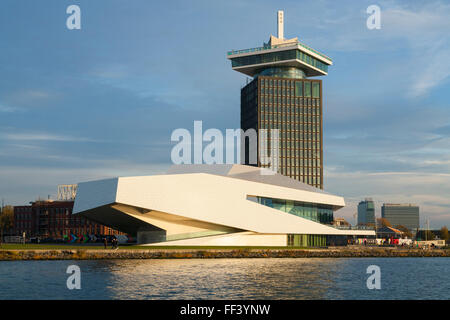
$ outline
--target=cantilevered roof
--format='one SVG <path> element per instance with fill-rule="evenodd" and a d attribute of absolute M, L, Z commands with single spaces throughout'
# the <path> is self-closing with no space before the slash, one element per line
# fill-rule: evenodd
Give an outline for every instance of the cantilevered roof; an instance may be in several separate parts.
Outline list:
<path fill-rule="evenodd" d="M 327 66 L 332 65 L 332 60 L 327 56 L 298 41 L 275 44 L 274 45 L 266 44 L 262 47 L 240 50 L 232 50 L 227 53 L 227 58 L 232 61 L 232 69 L 250 76 L 253 76 L 265 68 L 277 66 L 278 67 L 296 67 L 304 70 L 307 76 L 317 76 L 328 75 Z M 302 52 L 289 58 L 283 58 L 279 56 L 274 60 L 266 58 L 268 54 L 274 54 L 288 52 Z M 256 57 L 252 60 L 250 57 Z M 245 57 L 250 58 L 245 60 Z M 319 66 L 321 64 L 323 68 Z"/>

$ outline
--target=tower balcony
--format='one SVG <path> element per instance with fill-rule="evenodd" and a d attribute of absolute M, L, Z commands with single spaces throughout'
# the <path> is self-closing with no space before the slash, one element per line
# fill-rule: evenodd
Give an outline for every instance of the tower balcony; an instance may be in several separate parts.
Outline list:
<path fill-rule="evenodd" d="M 256 76 L 264 69 L 276 67 L 292 67 L 297 68 L 303 71 L 307 77 L 328 75 L 328 66 L 333 64 L 331 58 L 321 53 L 298 41 L 294 41 L 273 45 L 266 45 L 262 47 L 227 52 L 227 58 L 231 60 L 232 64 L 232 69 L 252 77 Z"/>

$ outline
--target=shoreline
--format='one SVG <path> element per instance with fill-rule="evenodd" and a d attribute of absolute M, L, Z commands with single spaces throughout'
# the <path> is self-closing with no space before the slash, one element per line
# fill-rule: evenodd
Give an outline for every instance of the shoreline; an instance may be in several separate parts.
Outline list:
<path fill-rule="evenodd" d="M 38 249 L 0 250 L 0 261 L 37 260 L 99 260 L 122 259 L 208 259 L 231 258 L 358 258 L 381 257 L 450 257 L 450 250 L 446 249 L 411 249 L 368 247 L 363 248 L 345 248 L 305 249 L 297 249 L 293 248 L 285 249 L 214 249 L 120 249 L 116 250 L 106 249 Z"/>

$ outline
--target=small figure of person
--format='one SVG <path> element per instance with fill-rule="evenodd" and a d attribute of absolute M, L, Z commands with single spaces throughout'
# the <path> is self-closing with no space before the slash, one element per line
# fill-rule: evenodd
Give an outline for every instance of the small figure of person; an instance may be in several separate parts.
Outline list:
<path fill-rule="evenodd" d="M 104 249 L 107 249 L 107 245 L 108 243 L 106 235 L 104 238 Z"/>
<path fill-rule="evenodd" d="M 116 237 L 114 236 L 111 241 L 112 245 L 112 249 L 118 249 L 118 241 Z"/>

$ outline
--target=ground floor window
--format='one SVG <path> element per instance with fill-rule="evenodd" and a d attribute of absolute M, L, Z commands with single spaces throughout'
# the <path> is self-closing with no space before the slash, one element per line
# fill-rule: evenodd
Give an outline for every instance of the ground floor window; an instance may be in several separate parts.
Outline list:
<path fill-rule="evenodd" d="M 287 245 L 290 247 L 314 247 L 337 246 L 342 246 L 347 245 L 348 240 L 348 236 L 334 235 L 323 235 L 301 234 L 287 234 Z"/>
<path fill-rule="evenodd" d="M 321 235 L 301 234 L 288 234 L 287 236 L 287 240 L 288 246 L 295 247 L 323 247 L 327 245 L 327 236 L 325 235 Z"/>

